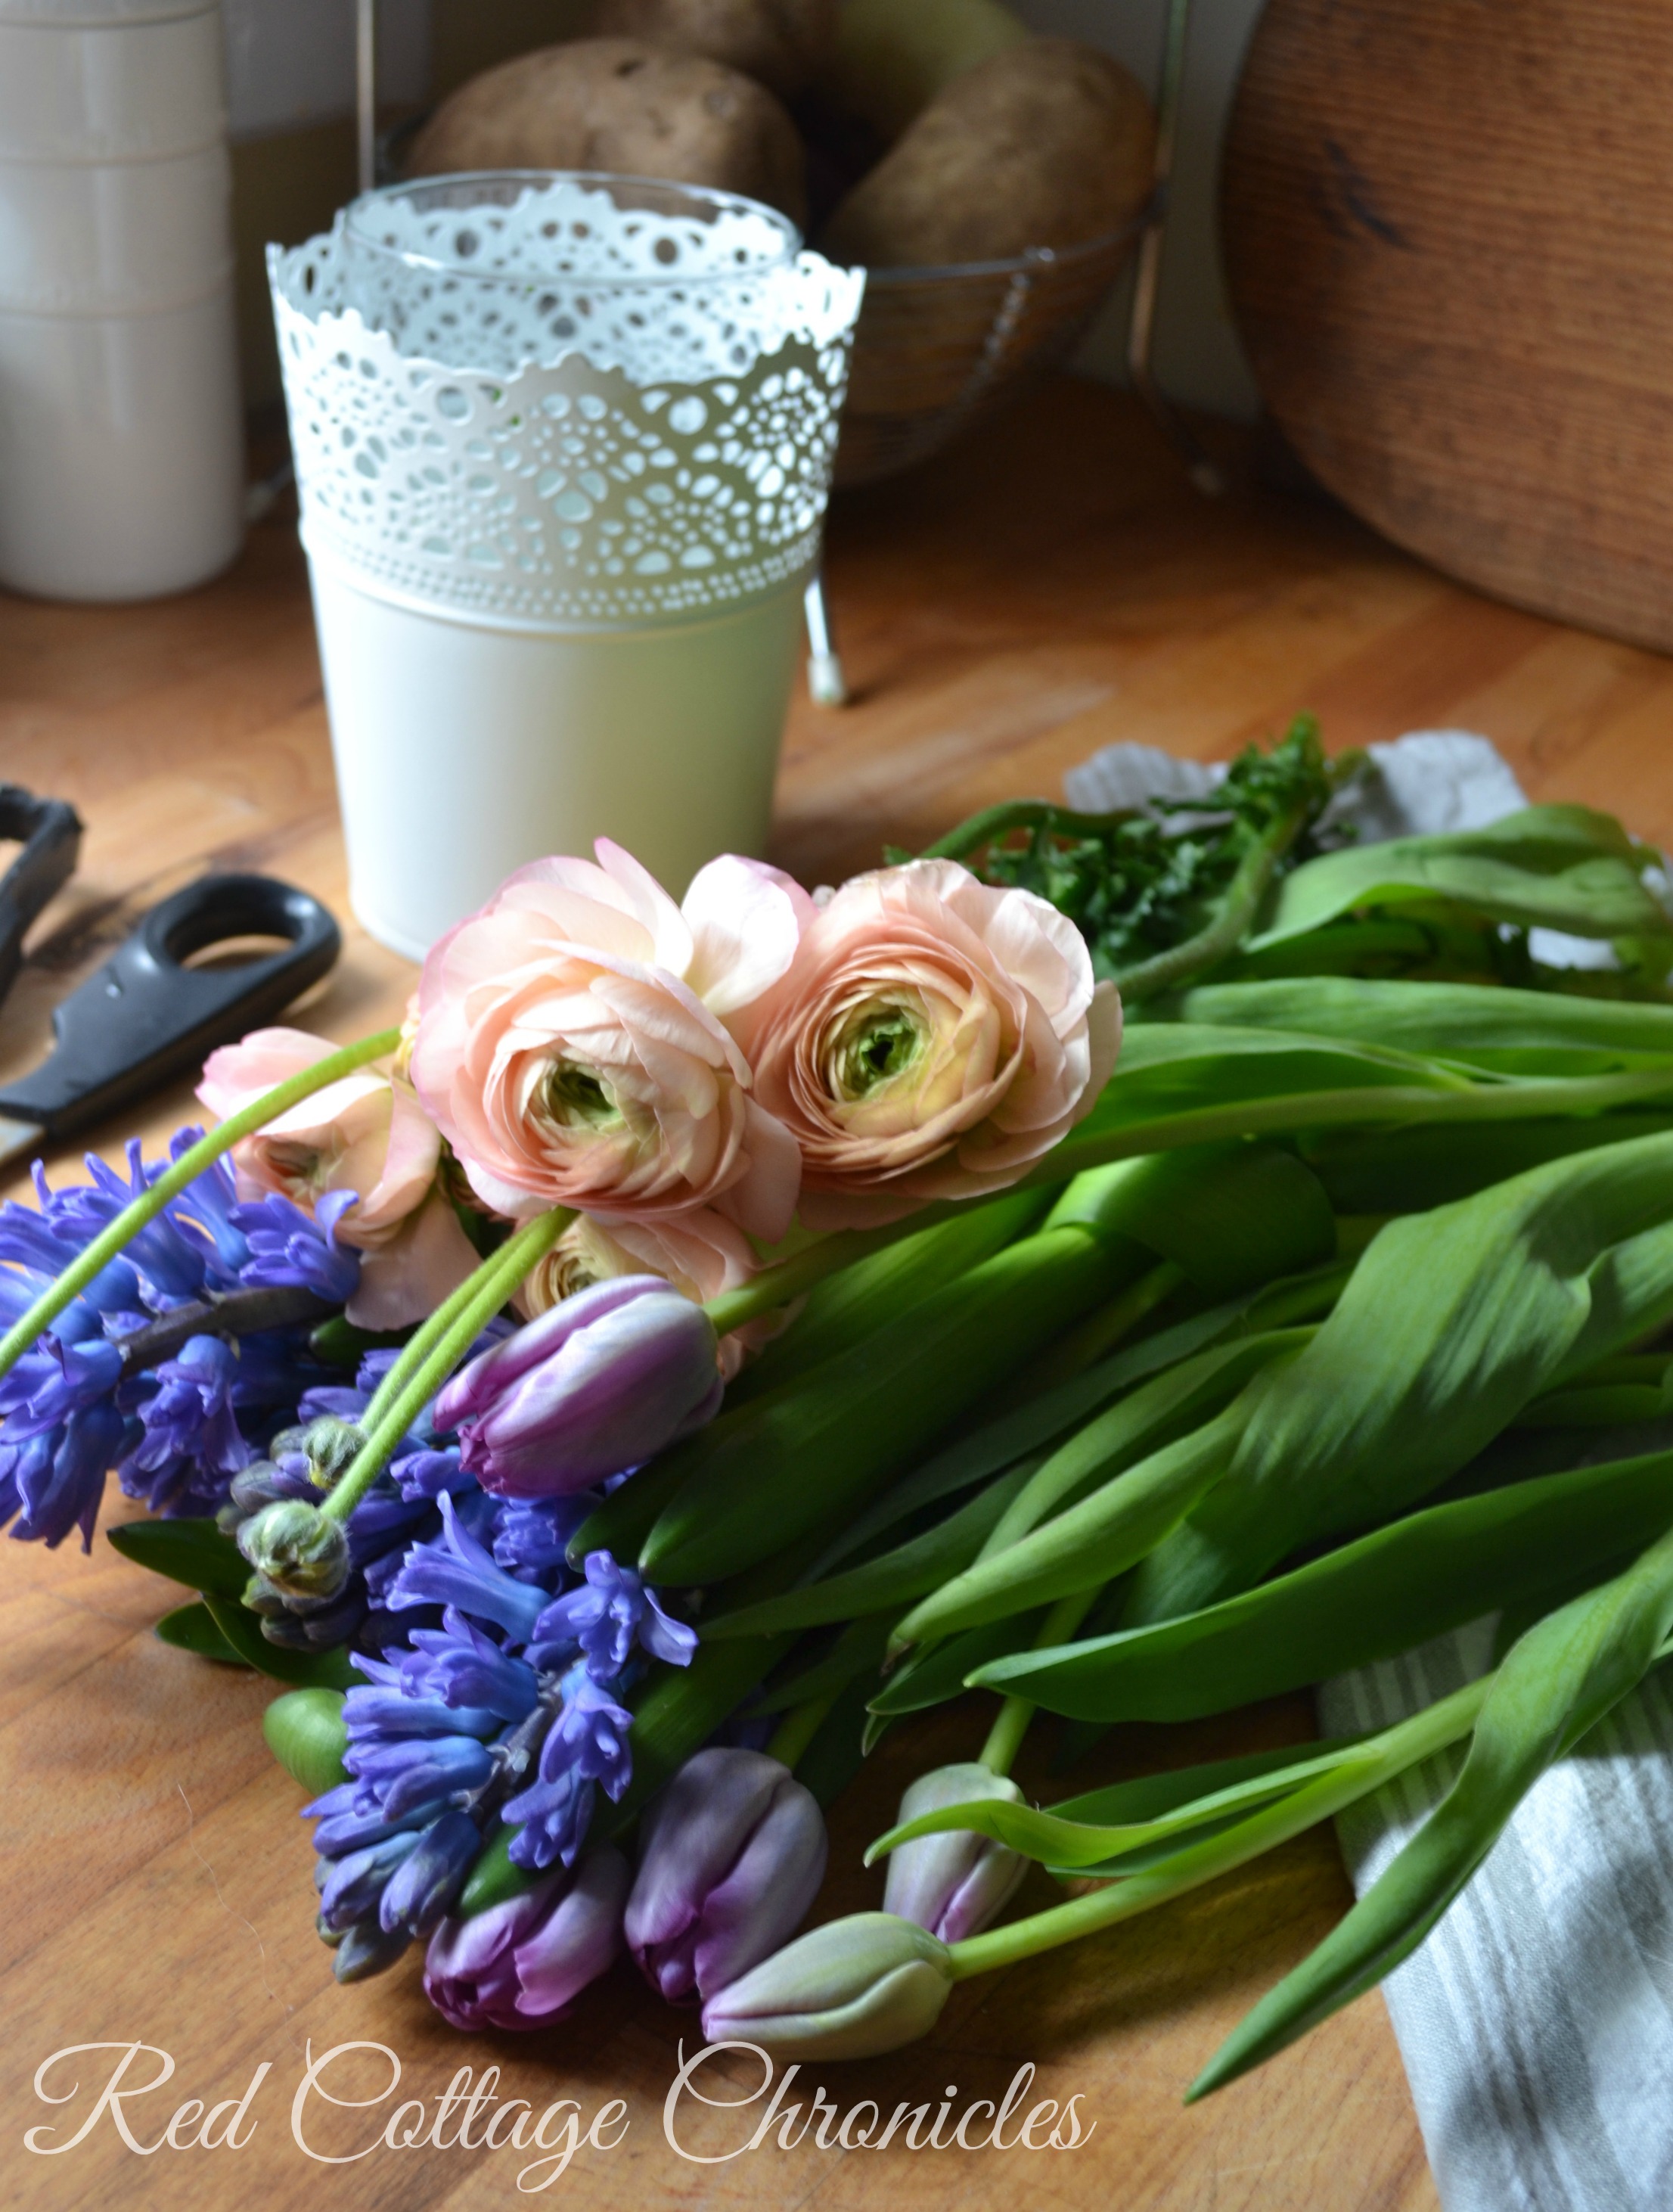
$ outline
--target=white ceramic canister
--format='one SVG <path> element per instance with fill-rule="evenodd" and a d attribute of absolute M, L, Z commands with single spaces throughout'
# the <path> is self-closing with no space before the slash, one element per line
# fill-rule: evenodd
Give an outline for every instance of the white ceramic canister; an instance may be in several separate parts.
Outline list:
<path fill-rule="evenodd" d="M 132 21 L 18 20 L 0 0 L 0 143 L 12 160 L 131 161 L 177 155 L 222 143 L 222 60 L 218 14 L 193 0 L 196 11 Z"/>
<path fill-rule="evenodd" d="M 763 849 L 785 713 L 800 653 L 803 592 L 817 553 L 861 278 L 802 252 L 784 219 L 755 204 L 681 186 L 594 177 L 441 179 L 356 202 L 330 237 L 269 258 L 356 914 L 379 939 L 415 958 L 526 861 L 614 837 L 677 894 L 718 851 Z"/>
<path fill-rule="evenodd" d="M 218 4 L 182 0 L 0 0 L 0 582 L 45 596 L 100 600 L 144 598 L 188 587 L 218 572 L 237 554 L 243 532 L 243 434 L 233 301 L 231 216 Z"/>

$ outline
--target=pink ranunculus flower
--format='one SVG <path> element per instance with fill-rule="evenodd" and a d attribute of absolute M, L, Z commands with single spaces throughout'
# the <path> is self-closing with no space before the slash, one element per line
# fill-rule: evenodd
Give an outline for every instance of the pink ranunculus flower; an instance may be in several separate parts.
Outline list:
<path fill-rule="evenodd" d="M 412 1073 L 418 1092 L 486 1204 L 516 1218 L 564 1205 L 603 1218 L 665 1218 L 711 1205 L 767 1243 L 783 1237 L 794 1212 L 801 1165 L 794 1138 L 754 1097 L 750 1068 L 730 1027 L 786 973 L 813 906 L 805 893 L 778 871 L 729 855 L 700 870 L 681 907 L 622 849 L 600 839 L 597 862 L 559 858 L 537 862 L 512 876 L 486 908 L 441 939 L 425 963 Z"/>
<path fill-rule="evenodd" d="M 1073 923 L 1032 892 L 985 886 L 958 863 L 930 859 L 862 875 L 836 890 L 803 932 L 793 963 L 779 983 L 750 1006 L 736 1027 L 755 1069 L 757 1097 L 791 1130 L 803 1157 L 802 1221 L 816 1229 L 887 1221 L 925 1201 L 984 1196 L 1015 1182 L 1090 1109 L 1113 1067 L 1120 1042 L 1121 1005 L 1112 985 L 1095 983 L 1088 949 Z"/>
<path fill-rule="evenodd" d="M 613 1219 L 607 1224 L 582 1214 L 566 1230 L 553 1249 L 538 1261 L 512 1303 L 524 1319 L 532 1319 L 596 1283 L 650 1272 L 661 1276 L 688 1297 L 702 1304 L 751 1279 L 761 1265 L 751 1244 L 735 1224 L 711 1208 L 652 1220 Z M 718 1341 L 719 1372 L 730 1382 L 749 1356 L 787 1326 L 790 1313 L 781 1309 L 730 1332 Z"/>
<path fill-rule="evenodd" d="M 436 1184 L 440 1139 L 409 1085 L 367 1067 L 324 1089 L 234 1146 L 231 1154 L 239 1197 L 249 1200 L 277 1192 L 312 1215 L 318 1200 L 332 1192 L 354 1191 L 359 1199 L 336 1222 L 337 1238 L 362 1252 L 361 1282 L 346 1310 L 353 1323 L 373 1329 L 398 1328 L 425 1316 L 473 1271 L 477 1257 Z M 276 1028 L 258 1031 L 209 1055 L 196 1095 L 221 1121 L 338 1048 L 332 1042 L 301 1031 Z"/>

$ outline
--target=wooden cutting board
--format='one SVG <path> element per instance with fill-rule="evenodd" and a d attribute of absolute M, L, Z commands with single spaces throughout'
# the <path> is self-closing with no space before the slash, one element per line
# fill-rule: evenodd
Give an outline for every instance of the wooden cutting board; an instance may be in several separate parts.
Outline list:
<path fill-rule="evenodd" d="M 1297 452 L 1328 489 L 1376 527 L 1449 573 L 1531 609 L 1664 649 L 1673 647 L 1673 7 L 1665 0 L 1270 0 L 1248 55 L 1227 145 L 1222 181 L 1225 252 L 1234 308 L 1269 409 Z"/>

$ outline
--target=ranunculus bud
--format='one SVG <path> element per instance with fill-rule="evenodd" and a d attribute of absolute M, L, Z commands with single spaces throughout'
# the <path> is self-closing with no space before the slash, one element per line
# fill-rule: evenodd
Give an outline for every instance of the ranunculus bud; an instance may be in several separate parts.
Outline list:
<path fill-rule="evenodd" d="M 811 1905 L 824 1874 L 827 1849 L 825 1825 L 817 1802 L 779 1761 L 748 1749 L 713 1747 L 690 1758 L 648 1810 L 642 1825 L 639 1864 L 624 1920 L 625 1938 L 649 1980 L 672 2002 L 709 1998 L 759 1963 L 786 1940 Z"/>
<path fill-rule="evenodd" d="M 430 1941 L 424 1976 L 425 1992 L 433 2004 L 455 2028 L 469 2031 L 494 2027 L 533 2031 L 562 2016 L 580 1990 L 607 1971 L 620 1948 L 621 1910 L 630 1881 L 627 1862 L 613 1846 L 603 1845 L 585 1854 L 572 1880 L 559 1873 L 522 1896 L 464 1919 L 444 1920 Z"/>
<path fill-rule="evenodd" d="M 868 2057 L 891 2051 L 925 2034 L 935 2024 L 954 1984 L 948 1948 L 918 1925 L 888 1913 L 860 1913 L 813 1929 L 704 2004 L 701 2026 L 707 2042 L 748 2041 L 785 2059 L 809 2060 Z"/>
<path fill-rule="evenodd" d="M 636 1467 L 677 1437 L 712 1419 L 722 1396 L 714 1330 L 702 1310 L 653 1275 L 603 1281 L 565 1301 L 470 1363 L 436 1401 L 434 1418 L 439 1430 L 459 1428 L 463 1464 L 486 1490 L 502 1497 L 538 1498 L 568 1493 Z"/>
<path fill-rule="evenodd" d="M 348 1536 L 341 1524 L 304 1500 L 281 1498 L 267 1505 L 237 1530 L 239 1548 L 257 1573 L 288 1600 L 321 1605 L 342 1594 L 352 1567 Z"/>
<path fill-rule="evenodd" d="M 979 1931 L 997 1915 L 1021 1884 L 1028 1863 L 1021 1855 L 970 1830 L 921 1836 L 896 1848 L 889 1859 L 883 1910 L 924 1927 L 949 1945 Z M 919 1777 L 902 1796 L 897 1826 L 945 1807 L 988 1797 L 1022 1802 L 1021 1792 L 1015 1783 L 976 1763 L 949 1765 Z"/>

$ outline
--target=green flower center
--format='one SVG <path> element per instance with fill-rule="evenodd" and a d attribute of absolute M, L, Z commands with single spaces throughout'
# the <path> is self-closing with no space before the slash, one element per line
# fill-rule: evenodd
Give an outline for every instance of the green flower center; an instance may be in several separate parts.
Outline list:
<path fill-rule="evenodd" d="M 870 1008 L 844 1025 L 833 1041 L 831 1060 L 834 1094 L 846 1103 L 859 1100 L 907 1072 L 920 1056 L 925 1038 L 923 1019 L 914 1010 L 898 1005 Z"/>
<path fill-rule="evenodd" d="M 591 1069 L 562 1060 L 555 1060 L 544 1082 L 544 1105 L 551 1119 L 563 1127 L 597 1129 L 621 1121 L 621 1110 L 603 1081 Z"/>

